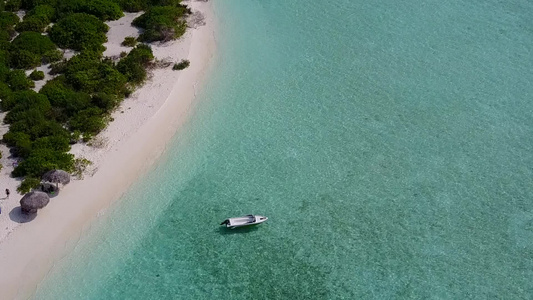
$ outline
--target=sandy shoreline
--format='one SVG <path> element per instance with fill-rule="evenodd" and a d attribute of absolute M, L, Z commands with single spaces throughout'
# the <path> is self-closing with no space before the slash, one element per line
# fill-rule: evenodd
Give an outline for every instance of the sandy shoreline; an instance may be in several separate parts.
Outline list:
<path fill-rule="evenodd" d="M 210 2 L 188 0 L 188 5 L 195 11 L 200 11 L 205 15 L 207 25 L 189 29 L 185 36 L 177 42 L 153 47 L 154 54 L 158 60 L 165 59 L 173 62 L 187 57 L 192 65 L 183 71 L 172 71 L 171 67 L 154 70 L 152 78 L 130 98 L 126 99 L 118 110 L 113 115 L 114 120 L 106 130 L 99 135 L 100 144 L 98 148 L 75 144 L 71 152 L 93 161 L 91 173 L 84 180 L 74 181 L 61 190 L 60 194 L 51 200 L 50 204 L 39 212 L 35 220 L 21 225 L 14 216 L 21 196 L 12 192 L 11 199 L 2 200 L 2 213 L 0 217 L 0 265 L 3 270 L 0 274 L 0 299 L 26 299 L 34 293 L 37 285 L 51 268 L 78 240 L 84 227 L 97 217 L 99 213 L 120 197 L 136 179 L 150 168 L 165 150 L 167 144 L 180 126 L 186 119 L 195 97 L 196 91 L 204 78 L 215 51 L 214 18 Z M 125 50 L 119 45 L 123 38 L 135 34 L 128 24 L 128 18 L 133 19 L 135 14 L 127 14 L 124 18 L 108 23 L 111 28 L 108 34 L 109 41 L 105 55 L 112 56 Z M 4 166 L 0 175 L 0 189 L 8 187 L 14 191 L 19 182 L 8 176 L 12 169 L 9 158 L 5 157 L 1 159 Z M 7 157 L 6 149 L 2 148 L 3 155 Z"/>

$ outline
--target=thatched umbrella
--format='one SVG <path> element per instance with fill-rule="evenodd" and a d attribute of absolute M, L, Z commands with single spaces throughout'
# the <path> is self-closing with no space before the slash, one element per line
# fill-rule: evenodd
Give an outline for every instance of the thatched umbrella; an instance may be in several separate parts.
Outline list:
<path fill-rule="evenodd" d="M 27 214 L 31 214 L 36 213 L 38 209 L 45 207 L 50 201 L 49 197 L 46 193 L 38 191 L 33 191 L 24 195 L 20 201 L 21 209 L 23 213 Z"/>
<path fill-rule="evenodd" d="M 50 171 L 45 173 L 42 177 L 43 181 L 47 181 L 49 182 L 56 183 L 56 188 L 60 182 L 62 184 L 64 185 L 69 183 L 70 181 L 70 175 L 68 172 L 61 170 L 52 170 Z"/>

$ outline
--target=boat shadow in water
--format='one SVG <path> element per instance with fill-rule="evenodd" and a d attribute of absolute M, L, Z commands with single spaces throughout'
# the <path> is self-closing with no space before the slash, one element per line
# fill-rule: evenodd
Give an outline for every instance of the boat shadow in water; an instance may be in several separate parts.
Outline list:
<path fill-rule="evenodd" d="M 229 234 L 244 234 L 253 232 L 258 230 L 259 229 L 258 226 L 248 226 L 244 227 L 238 227 L 233 229 L 225 227 L 220 227 L 219 229 L 219 233 L 224 235 Z"/>

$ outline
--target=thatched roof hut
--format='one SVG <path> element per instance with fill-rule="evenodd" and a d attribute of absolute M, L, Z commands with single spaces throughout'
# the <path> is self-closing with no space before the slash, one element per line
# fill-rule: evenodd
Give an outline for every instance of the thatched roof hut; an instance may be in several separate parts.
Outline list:
<path fill-rule="evenodd" d="M 61 170 L 52 170 L 48 172 L 47 172 L 42 176 L 42 180 L 45 181 L 55 183 L 57 184 L 60 183 L 64 185 L 69 183 L 70 181 L 70 175 L 68 172 Z"/>
<path fill-rule="evenodd" d="M 50 201 L 49 197 L 46 193 L 38 191 L 33 191 L 24 195 L 20 201 L 21 209 L 22 213 L 27 214 L 32 214 L 37 213 L 37 210 L 42 208 L 46 206 Z"/>

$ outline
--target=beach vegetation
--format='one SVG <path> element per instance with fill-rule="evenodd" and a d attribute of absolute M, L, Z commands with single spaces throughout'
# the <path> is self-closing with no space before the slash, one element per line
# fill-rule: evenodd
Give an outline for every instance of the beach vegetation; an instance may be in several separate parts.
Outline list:
<path fill-rule="evenodd" d="M 143 10 L 147 10 L 149 8 L 153 6 L 171 6 L 176 7 L 181 5 L 181 0 L 119 0 L 119 4 L 121 8 L 125 11 L 130 12 L 138 12 Z"/>
<path fill-rule="evenodd" d="M 76 90 L 91 93 L 101 92 L 115 94 L 119 94 L 123 89 L 126 83 L 127 79 L 122 73 L 117 70 L 111 60 L 100 59 L 98 56 L 99 53 L 93 52 L 83 52 L 70 59 L 67 63 L 64 73 L 66 80 L 66 82 Z"/>
<path fill-rule="evenodd" d="M 144 0 L 120 0 L 119 3 L 120 7 L 125 11 L 130 12 L 138 12 L 146 9 L 146 1 Z"/>
<path fill-rule="evenodd" d="M 92 96 L 91 103 L 98 107 L 99 108 L 107 112 L 110 112 L 120 104 L 121 98 L 114 94 L 109 94 L 101 92 L 97 93 Z"/>
<path fill-rule="evenodd" d="M 35 81 L 43 80 L 45 77 L 45 75 L 43 71 L 34 70 L 29 76 L 30 78 L 31 79 Z"/>
<path fill-rule="evenodd" d="M 74 13 L 58 21 L 51 29 L 49 34 L 52 41 L 53 41 L 61 48 L 67 48 L 79 51 L 87 50 L 102 52 L 106 49 L 102 44 L 107 41 L 106 32 L 108 31 L 109 27 L 95 16 L 84 13 Z"/>
<path fill-rule="evenodd" d="M 183 60 L 182 60 L 178 63 L 174 64 L 173 69 L 174 70 L 182 70 L 190 66 L 190 61 L 185 59 Z"/>
<path fill-rule="evenodd" d="M 18 164 L 15 168 L 12 174 L 16 177 L 28 176 L 38 178 L 48 171 L 55 169 L 60 169 L 68 172 L 73 171 L 74 163 L 74 155 L 67 153 L 50 149 L 32 149 L 30 156 Z"/>
<path fill-rule="evenodd" d="M 139 40 L 144 42 L 163 41 L 167 41 L 176 39 L 182 36 L 185 32 L 187 26 L 185 19 L 188 9 L 184 6 L 179 5 L 177 6 L 155 6 L 150 8 L 142 15 L 136 18 L 132 23 L 132 24 L 145 30 L 139 37 Z"/>
<path fill-rule="evenodd" d="M 131 47 L 135 47 L 136 43 L 137 45 L 137 39 L 135 37 L 127 36 L 129 37 L 125 37 L 123 42 L 121 44 L 122 46 Z"/>
<path fill-rule="evenodd" d="M 10 64 L 12 68 L 29 69 L 41 65 L 45 53 L 49 54 L 57 50 L 55 44 L 51 41 L 49 37 L 36 32 L 26 31 L 28 32 L 23 32 L 19 35 L 11 42 L 10 57 Z"/>
<path fill-rule="evenodd" d="M 66 16 L 77 13 L 83 13 L 92 15 L 98 18 L 103 21 L 112 20 L 116 20 L 123 16 L 123 12 L 119 5 L 116 1 L 108 0 L 62 0 L 57 2 L 56 7 L 57 12 L 56 15 L 56 19 L 60 19 Z"/>
<path fill-rule="evenodd" d="M 117 65 L 117 69 L 123 74 L 125 75 L 128 81 L 133 84 L 140 84 L 146 79 L 147 75 L 146 66 L 147 68 L 148 64 L 154 60 L 153 52 L 150 46 L 144 44 L 140 44 L 132 50 L 130 52 L 127 56 L 121 59 Z"/>
<path fill-rule="evenodd" d="M 60 61 L 63 57 L 63 53 L 59 50 L 57 49 L 53 49 L 55 50 L 50 50 L 46 52 L 43 54 L 42 63 L 46 64 L 55 62 Z"/>
<path fill-rule="evenodd" d="M 22 5 L 22 0 L 9 0 L 5 2 L 4 9 L 7 11 L 15 12 L 19 10 L 21 10 L 20 9 Z"/>
<path fill-rule="evenodd" d="M 17 189 L 17 191 L 21 194 L 25 194 L 36 188 L 40 186 L 41 182 L 41 180 L 37 178 L 29 177 L 28 177 L 24 179 Z"/>
<path fill-rule="evenodd" d="M 9 101 L 9 100 L 12 96 L 12 92 L 8 85 L 6 83 L 2 82 L 0 82 L 0 101 L 1 99 L 0 103 L 3 110 L 3 102 L 5 101 Z"/>
<path fill-rule="evenodd" d="M 27 31 L 44 32 L 45 28 L 51 23 L 55 14 L 55 10 L 52 6 L 48 5 L 38 5 L 28 12 L 24 17 L 23 21 L 16 26 L 16 30 L 19 32 Z"/>
<path fill-rule="evenodd" d="M 8 41 L 16 34 L 15 29 L 15 25 L 18 24 L 20 20 L 18 16 L 11 12 L 7 12 L 3 11 L 4 12 L 0 12 L 0 40 L 7 41 Z"/>
<path fill-rule="evenodd" d="M 82 158 L 76 158 L 74 162 L 74 168 L 73 175 L 79 178 L 79 179 L 83 179 L 83 176 L 88 167 L 88 166 L 92 165 L 92 162 L 85 158 L 81 157 Z"/>
<path fill-rule="evenodd" d="M 28 78 L 23 70 L 13 70 L 7 75 L 6 82 L 11 90 L 14 91 L 27 90 L 34 87 L 35 85 L 33 81 Z"/>

